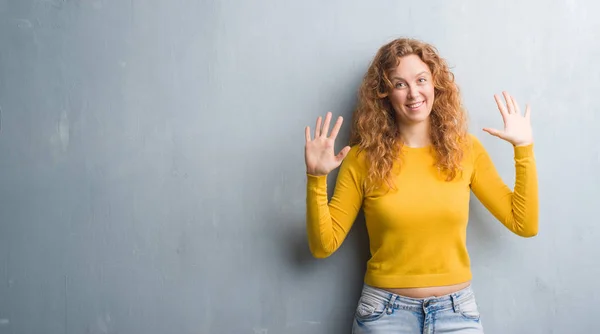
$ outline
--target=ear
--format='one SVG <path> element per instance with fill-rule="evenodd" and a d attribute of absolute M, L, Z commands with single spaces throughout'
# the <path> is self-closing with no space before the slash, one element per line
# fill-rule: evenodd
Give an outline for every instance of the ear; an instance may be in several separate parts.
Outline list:
<path fill-rule="evenodd" d="M 378 91 L 377 96 L 378 98 L 383 99 L 388 97 L 389 96 L 389 92 L 387 91 L 384 92 Z"/>
<path fill-rule="evenodd" d="M 377 97 L 381 99 L 383 99 L 389 96 L 389 90 L 391 89 L 392 85 L 392 84 L 387 77 L 382 77 L 377 84 Z"/>

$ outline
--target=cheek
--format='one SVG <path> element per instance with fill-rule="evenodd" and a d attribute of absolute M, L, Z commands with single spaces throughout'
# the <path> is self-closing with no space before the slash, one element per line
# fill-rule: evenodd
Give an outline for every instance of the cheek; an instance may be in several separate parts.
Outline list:
<path fill-rule="evenodd" d="M 396 107 L 398 107 L 404 104 L 404 101 L 406 101 L 406 97 L 402 94 L 397 91 L 395 92 L 390 94 L 389 97 L 392 104 L 393 105 Z"/>
<path fill-rule="evenodd" d="M 434 98 L 435 94 L 435 87 L 434 89 L 433 85 L 431 85 L 427 87 L 427 93 L 426 93 L 428 97 L 433 98 Z"/>

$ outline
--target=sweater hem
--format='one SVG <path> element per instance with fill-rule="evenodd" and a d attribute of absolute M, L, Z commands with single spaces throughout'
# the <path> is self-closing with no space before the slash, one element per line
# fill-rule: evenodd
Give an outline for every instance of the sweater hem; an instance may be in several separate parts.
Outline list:
<path fill-rule="evenodd" d="M 472 280 L 472 274 L 470 270 L 461 272 L 455 272 L 443 274 L 417 275 L 379 275 L 367 272 L 364 282 L 368 285 L 380 288 L 411 288 L 430 287 L 445 286 L 463 283 Z"/>

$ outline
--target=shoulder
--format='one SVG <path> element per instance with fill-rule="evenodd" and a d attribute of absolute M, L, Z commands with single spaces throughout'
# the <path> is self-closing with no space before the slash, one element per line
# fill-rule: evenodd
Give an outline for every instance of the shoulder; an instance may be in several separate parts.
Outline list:
<path fill-rule="evenodd" d="M 366 160 L 366 158 L 367 154 L 365 150 L 359 147 L 361 146 L 358 145 L 353 145 L 350 150 L 346 158 L 347 160 L 351 160 L 352 162 L 357 163 L 363 164 Z"/>
<path fill-rule="evenodd" d="M 469 150 L 474 151 L 484 150 L 484 147 L 480 140 L 472 133 L 468 133 L 466 137 L 467 138 L 466 145 Z"/>
<path fill-rule="evenodd" d="M 472 158 L 470 159 L 478 159 L 479 157 L 487 155 L 488 153 L 486 149 L 481 141 L 478 137 L 471 133 L 467 133 L 466 148 L 466 154 Z"/>
<path fill-rule="evenodd" d="M 471 145 L 476 145 L 474 144 L 481 145 L 481 143 L 479 139 L 472 133 L 467 133 L 467 142 Z"/>
<path fill-rule="evenodd" d="M 366 171 L 367 167 L 367 152 L 363 149 L 358 146 L 360 145 L 352 145 L 351 149 L 345 158 L 343 164 L 347 168 L 357 169 L 362 171 Z"/>

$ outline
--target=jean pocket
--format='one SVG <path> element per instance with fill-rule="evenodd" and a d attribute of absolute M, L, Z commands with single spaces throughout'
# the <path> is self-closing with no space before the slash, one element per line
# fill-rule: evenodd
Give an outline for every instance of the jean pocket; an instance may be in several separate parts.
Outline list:
<path fill-rule="evenodd" d="M 363 322 L 369 322 L 377 320 L 385 314 L 387 307 L 388 302 L 382 298 L 378 298 L 374 296 L 366 295 L 362 295 L 359 301 L 356 311 L 355 316 L 358 321 Z"/>
<path fill-rule="evenodd" d="M 470 298 L 461 303 L 460 306 L 460 314 L 465 318 L 471 320 L 479 321 L 480 317 L 480 313 L 475 299 L 474 298 Z"/>

